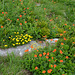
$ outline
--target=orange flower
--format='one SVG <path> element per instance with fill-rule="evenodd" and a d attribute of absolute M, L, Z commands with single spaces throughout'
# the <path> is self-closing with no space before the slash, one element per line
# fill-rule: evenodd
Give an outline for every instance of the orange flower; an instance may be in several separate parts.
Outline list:
<path fill-rule="evenodd" d="M 24 22 L 27 23 L 27 21 Z"/>
<path fill-rule="evenodd" d="M 28 49 L 26 50 L 24 51 L 27 52 L 30 50 Z"/>
<path fill-rule="evenodd" d="M 44 10 L 46 9 L 45 7 Z"/>
<path fill-rule="evenodd" d="M 39 43 L 42 43 L 42 41 L 39 41 Z"/>
<path fill-rule="evenodd" d="M 74 55 L 75 57 L 75 54 Z"/>
<path fill-rule="evenodd" d="M 50 57 L 46 56 L 47 59 Z"/>
<path fill-rule="evenodd" d="M 1 13 L 4 14 L 4 12 Z"/>
<path fill-rule="evenodd" d="M 23 14 L 26 15 L 26 13 Z"/>
<path fill-rule="evenodd" d="M 55 59 L 54 61 L 56 61 Z"/>
<path fill-rule="evenodd" d="M 53 57 L 52 58 L 53 60 Z"/>
<path fill-rule="evenodd" d="M 57 42 L 57 40 L 54 41 Z"/>
<path fill-rule="evenodd" d="M 50 66 L 53 67 L 53 65 Z"/>
<path fill-rule="evenodd" d="M 19 24 L 22 25 L 22 23 Z"/>
<path fill-rule="evenodd" d="M 49 52 L 46 54 L 49 55 Z"/>
<path fill-rule="evenodd" d="M 55 18 L 58 19 L 58 17 Z"/>
<path fill-rule="evenodd" d="M 49 70 L 47 70 L 48 73 L 52 73 L 51 72 L 50 68 Z"/>
<path fill-rule="evenodd" d="M 54 26 L 53 28 L 55 28 Z"/>
<path fill-rule="evenodd" d="M 19 16 L 22 17 L 22 15 Z"/>
<path fill-rule="evenodd" d="M 20 20 L 18 19 L 17 19 L 18 21 Z"/>
<path fill-rule="evenodd" d="M 49 39 L 52 41 L 53 41 L 53 39 Z"/>
<path fill-rule="evenodd" d="M 74 24 L 73 25 L 74 27 Z"/>
<path fill-rule="evenodd" d="M 64 40 L 68 40 L 65 38 L 64 36 Z"/>
<path fill-rule="evenodd" d="M 66 31 L 63 32 L 66 33 Z"/>
<path fill-rule="evenodd" d="M 62 75 L 64 75 L 63 73 Z"/>
<path fill-rule="evenodd" d="M 36 51 L 36 48 L 35 49 Z"/>
<path fill-rule="evenodd" d="M 42 57 L 42 54 L 39 54 L 40 57 Z"/>
<path fill-rule="evenodd" d="M 55 63 L 54 65 L 54 69 L 56 67 Z"/>
<path fill-rule="evenodd" d="M 3 28 L 3 26 L 0 27 Z"/>
<path fill-rule="evenodd" d="M 64 45 L 64 43 L 61 43 L 61 45 Z"/>
<path fill-rule="evenodd" d="M 32 48 L 33 48 L 32 44 L 31 47 Z"/>
<path fill-rule="evenodd" d="M 9 14 L 7 12 L 4 13 Z"/>
<path fill-rule="evenodd" d="M 75 43 L 74 41 L 73 43 Z"/>
<path fill-rule="evenodd" d="M 43 36 L 43 37 L 47 37 L 45 36 L 47 35 Z"/>
<path fill-rule="evenodd" d="M 45 69 L 44 71 L 43 69 L 42 73 L 46 73 Z"/>
<path fill-rule="evenodd" d="M 49 39 L 44 39 L 47 40 Z"/>
<path fill-rule="evenodd" d="M 36 21 L 38 20 L 37 18 Z"/>
<path fill-rule="evenodd" d="M 25 7 L 24 10 L 26 9 Z"/>
<path fill-rule="evenodd" d="M 21 4 L 23 4 L 22 2 Z"/>
<path fill-rule="evenodd" d="M 55 52 L 57 50 L 55 49 L 52 51 Z"/>
<path fill-rule="evenodd" d="M 66 23 L 65 25 L 67 25 Z"/>
<path fill-rule="evenodd" d="M 37 57 L 36 53 L 34 56 L 35 57 Z"/>
<path fill-rule="evenodd" d="M 52 21 L 54 19 L 49 20 Z"/>
<path fill-rule="evenodd" d="M 24 10 L 23 12 L 25 12 Z"/>
<path fill-rule="evenodd" d="M 49 61 L 51 61 L 50 58 Z"/>
<path fill-rule="evenodd" d="M 43 54 L 44 55 L 46 55 L 45 51 Z"/>
<path fill-rule="evenodd" d="M 61 37 L 63 34 L 60 34 Z"/>
<path fill-rule="evenodd" d="M 38 53 L 38 50 L 37 51 Z"/>
<path fill-rule="evenodd" d="M 70 57 L 66 56 L 66 60 L 67 59 Z"/>
<path fill-rule="evenodd" d="M 28 7 L 27 9 L 29 9 Z"/>
<path fill-rule="evenodd" d="M 9 20 L 11 19 L 6 19 Z"/>
<path fill-rule="evenodd" d="M 21 1 L 22 0 L 20 0 L 20 1 Z"/>
<path fill-rule="evenodd" d="M 63 53 L 60 49 L 60 54 L 62 54 Z"/>
<path fill-rule="evenodd" d="M 70 27 L 69 29 L 71 29 Z"/>
<path fill-rule="evenodd" d="M 39 68 L 36 66 L 35 69 L 36 70 Z"/>
<path fill-rule="evenodd" d="M 63 62 L 63 60 L 60 60 L 60 62 Z"/>

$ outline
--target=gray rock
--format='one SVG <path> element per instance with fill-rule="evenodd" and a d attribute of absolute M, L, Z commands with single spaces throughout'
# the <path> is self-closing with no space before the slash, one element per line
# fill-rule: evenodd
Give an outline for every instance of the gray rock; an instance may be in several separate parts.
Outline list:
<path fill-rule="evenodd" d="M 18 46 L 14 48 L 2 49 L 0 49 L 0 56 L 7 56 L 7 54 L 11 55 L 11 53 L 14 53 L 14 55 L 19 56 L 23 56 L 25 52 L 24 51 L 28 49 L 30 50 L 27 52 L 30 52 L 34 50 L 36 48 L 37 49 L 46 47 L 46 42 L 50 43 L 48 44 L 53 44 L 51 43 L 55 44 L 55 42 L 53 41 L 57 40 L 58 40 L 56 37 L 55 40 L 54 38 L 52 42 L 51 40 L 50 42 L 50 39 L 46 40 L 47 41 L 40 44 L 35 41 L 31 41 L 27 44 L 26 45 Z M 31 45 L 33 45 L 33 48 L 31 48 Z"/>

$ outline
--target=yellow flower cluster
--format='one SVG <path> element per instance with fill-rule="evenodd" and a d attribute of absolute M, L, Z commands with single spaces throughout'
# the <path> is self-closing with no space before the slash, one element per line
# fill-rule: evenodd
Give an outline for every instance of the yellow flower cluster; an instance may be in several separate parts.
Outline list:
<path fill-rule="evenodd" d="M 16 33 L 15 38 L 11 38 L 14 36 L 9 37 L 11 40 L 15 42 L 15 43 L 16 44 L 12 43 L 13 46 L 23 44 L 27 43 L 32 40 L 30 39 L 34 37 L 31 36 L 27 34 L 25 35 L 21 34 L 20 36 L 19 33 L 19 32 L 14 32 L 15 35 Z M 17 34 L 18 34 L 18 35 L 17 36 Z"/>

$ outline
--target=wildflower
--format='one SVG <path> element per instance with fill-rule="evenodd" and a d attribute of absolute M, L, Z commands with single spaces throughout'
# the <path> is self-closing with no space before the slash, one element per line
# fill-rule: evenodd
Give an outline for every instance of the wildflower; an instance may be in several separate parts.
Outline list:
<path fill-rule="evenodd" d="M 23 14 L 26 15 L 26 13 Z"/>
<path fill-rule="evenodd" d="M 57 50 L 55 49 L 52 51 L 55 52 Z"/>
<path fill-rule="evenodd" d="M 53 28 L 55 28 L 54 26 Z"/>
<path fill-rule="evenodd" d="M 58 19 L 58 17 L 55 18 Z"/>
<path fill-rule="evenodd" d="M 71 29 L 70 27 L 69 29 Z"/>
<path fill-rule="evenodd" d="M 36 53 L 34 56 L 35 57 L 37 57 Z"/>
<path fill-rule="evenodd" d="M 27 9 L 29 9 L 28 7 Z"/>
<path fill-rule="evenodd" d="M 54 19 L 49 20 L 52 21 Z"/>
<path fill-rule="evenodd" d="M 56 67 L 55 63 L 54 65 L 54 69 Z"/>
<path fill-rule="evenodd" d="M 17 45 L 19 44 L 17 43 L 16 43 Z"/>
<path fill-rule="evenodd" d="M 4 45 L 6 47 L 9 45 Z"/>
<path fill-rule="evenodd" d="M 36 21 L 38 20 L 37 18 Z"/>
<path fill-rule="evenodd" d="M 38 50 L 37 51 L 38 53 Z"/>
<path fill-rule="evenodd" d="M 45 7 L 44 10 L 46 9 Z"/>
<path fill-rule="evenodd" d="M 49 39 L 52 41 L 53 41 L 53 39 Z"/>
<path fill-rule="evenodd" d="M 60 62 L 63 62 L 63 60 L 60 60 Z"/>
<path fill-rule="evenodd" d="M 49 52 L 46 54 L 49 55 Z"/>
<path fill-rule="evenodd" d="M 23 12 L 25 12 L 24 10 Z"/>
<path fill-rule="evenodd" d="M 66 31 L 63 32 L 66 33 Z"/>
<path fill-rule="evenodd" d="M 60 34 L 61 37 L 63 34 Z"/>
<path fill-rule="evenodd" d="M 62 75 L 64 75 L 63 73 Z"/>
<path fill-rule="evenodd" d="M 46 55 L 45 51 L 43 54 L 44 55 Z"/>
<path fill-rule="evenodd" d="M 21 1 L 22 0 L 20 0 L 20 1 Z"/>
<path fill-rule="evenodd" d="M 67 25 L 66 23 L 65 25 Z"/>
<path fill-rule="evenodd" d="M 45 36 L 47 35 L 43 36 L 43 37 L 47 37 Z"/>
<path fill-rule="evenodd" d="M 3 28 L 3 26 L 0 27 Z"/>
<path fill-rule="evenodd" d="M 19 34 L 19 32 L 16 33 Z"/>
<path fill-rule="evenodd" d="M 24 22 L 27 23 L 27 21 Z"/>
<path fill-rule="evenodd" d="M 23 4 L 22 2 L 21 4 Z"/>
<path fill-rule="evenodd" d="M 22 23 L 19 24 L 22 25 Z"/>
<path fill-rule="evenodd" d="M 44 39 L 47 40 L 49 39 Z"/>
<path fill-rule="evenodd" d="M 66 59 L 68 59 L 68 56 L 66 56 Z"/>
<path fill-rule="evenodd" d="M 32 48 L 33 48 L 32 44 L 31 47 Z"/>
<path fill-rule="evenodd" d="M 40 57 L 42 57 L 42 54 L 39 54 Z"/>
<path fill-rule="evenodd" d="M 27 52 L 30 50 L 28 49 L 26 50 L 24 51 Z"/>
<path fill-rule="evenodd" d="M 4 12 L 1 13 L 4 14 Z"/>
<path fill-rule="evenodd" d="M 21 43 L 24 44 L 24 42 Z"/>
<path fill-rule="evenodd" d="M 57 40 L 54 41 L 57 42 Z"/>
<path fill-rule="evenodd" d="M 19 19 L 16 20 L 19 21 Z"/>
<path fill-rule="evenodd" d="M 12 45 L 15 46 L 15 44 Z"/>
<path fill-rule="evenodd" d="M 73 44 L 75 43 L 74 41 Z"/>
<path fill-rule="evenodd" d="M 60 49 L 60 54 L 62 54 L 63 53 Z"/>
<path fill-rule="evenodd" d="M 26 9 L 25 7 L 24 10 Z"/>
<path fill-rule="evenodd" d="M 73 25 L 74 27 L 74 24 Z"/>
<path fill-rule="evenodd" d="M 50 57 L 46 56 L 47 59 Z"/>
<path fill-rule="evenodd" d="M 22 17 L 22 15 L 19 16 Z"/>
<path fill-rule="evenodd" d="M 43 69 L 42 73 L 46 73 L 45 69 L 44 71 Z"/>
<path fill-rule="evenodd" d="M 20 44 L 20 43 L 19 42 L 19 44 Z"/>
<path fill-rule="evenodd" d="M 51 70 L 47 70 L 48 73 L 51 73 Z"/>
<path fill-rule="evenodd" d="M 50 66 L 53 67 L 53 65 Z"/>
<path fill-rule="evenodd" d="M 35 69 L 36 70 L 39 68 L 36 66 Z"/>
<path fill-rule="evenodd" d="M 64 43 L 61 43 L 61 45 L 64 45 Z"/>
<path fill-rule="evenodd" d="M 50 58 L 49 61 L 51 61 Z"/>
<path fill-rule="evenodd" d="M 64 40 L 68 40 L 65 38 L 64 36 Z"/>
<path fill-rule="evenodd" d="M 52 58 L 53 60 L 53 57 Z"/>
<path fill-rule="evenodd" d="M 9 14 L 7 12 L 4 13 Z"/>

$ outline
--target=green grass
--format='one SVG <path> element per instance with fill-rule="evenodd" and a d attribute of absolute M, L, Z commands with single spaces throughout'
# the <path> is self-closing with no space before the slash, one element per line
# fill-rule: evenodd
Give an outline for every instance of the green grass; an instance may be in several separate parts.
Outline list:
<path fill-rule="evenodd" d="M 0 75 L 25 75 L 27 71 L 25 71 L 26 69 L 30 71 L 34 75 L 69 75 L 74 75 L 75 73 L 74 71 L 75 67 L 75 47 L 75 11 L 75 1 L 73 0 L 22 0 L 20 1 L 14 0 L 14 2 L 11 0 L 0 0 L 0 48 L 2 49 L 11 47 L 15 47 L 19 45 L 26 44 L 30 41 L 33 40 L 44 40 L 43 36 L 47 35 L 46 36 L 47 39 L 59 38 L 59 42 L 58 40 L 55 47 L 47 47 L 43 49 L 39 49 L 39 52 L 35 52 L 38 50 L 36 50 L 29 55 L 28 53 L 26 54 L 22 57 L 15 57 L 14 55 L 6 57 L 0 57 Z M 43 56 L 43 52 L 49 52 L 50 54 L 48 59 Z M 49 69 L 53 69 L 52 70 L 50 74 L 46 71 Z M 35 59 L 34 54 L 38 55 L 37 59 Z M 41 6 L 36 6 L 36 2 L 41 4 L 39 5 Z M 42 73 L 43 69 L 44 70 L 47 72 L 44 74 Z M 51 65 L 54 65 L 55 63 L 56 67 L 51 67 Z M 35 68 L 37 65 L 38 69 L 36 71 Z M 39 57 L 39 54 L 42 54 L 42 57 Z M 60 60 L 63 60 L 62 64 L 61 62 L 60 64 Z M 19 34 L 16 33 L 16 34 L 13 32 L 19 32 Z M 60 49 L 63 53 L 63 54 L 60 53 Z M 31 36 L 34 38 L 29 38 L 29 36 Z M 68 56 L 68 59 L 64 58 L 67 56 Z M 51 56 L 55 58 L 52 60 Z M 54 53 L 53 50 L 56 49 L 56 50 Z M 48 61 L 50 58 L 51 62 Z M 24 36 L 27 35 L 28 33 L 28 36 Z M 63 43 L 64 45 L 60 44 Z M 19 16 L 22 15 L 22 17 Z M 19 21 L 17 20 L 18 18 L 19 20 Z M 22 39 L 19 39 L 20 37 Z M 15 46 L 12 45 L 15 44 Z M 7 45 L 7 47 L 4 46 Z M 24 74 L 23 72 L 24 69 Z M 65 32 L 66 30 L 66 34 Z M 32 59 L 33 57 L 33 61 Z M 22 3 L 24 4 L 21 4 Z M 18 41 L 19 40 L 19 43 Z M 57 61 L 54 61 L 55 60 Z"/>

